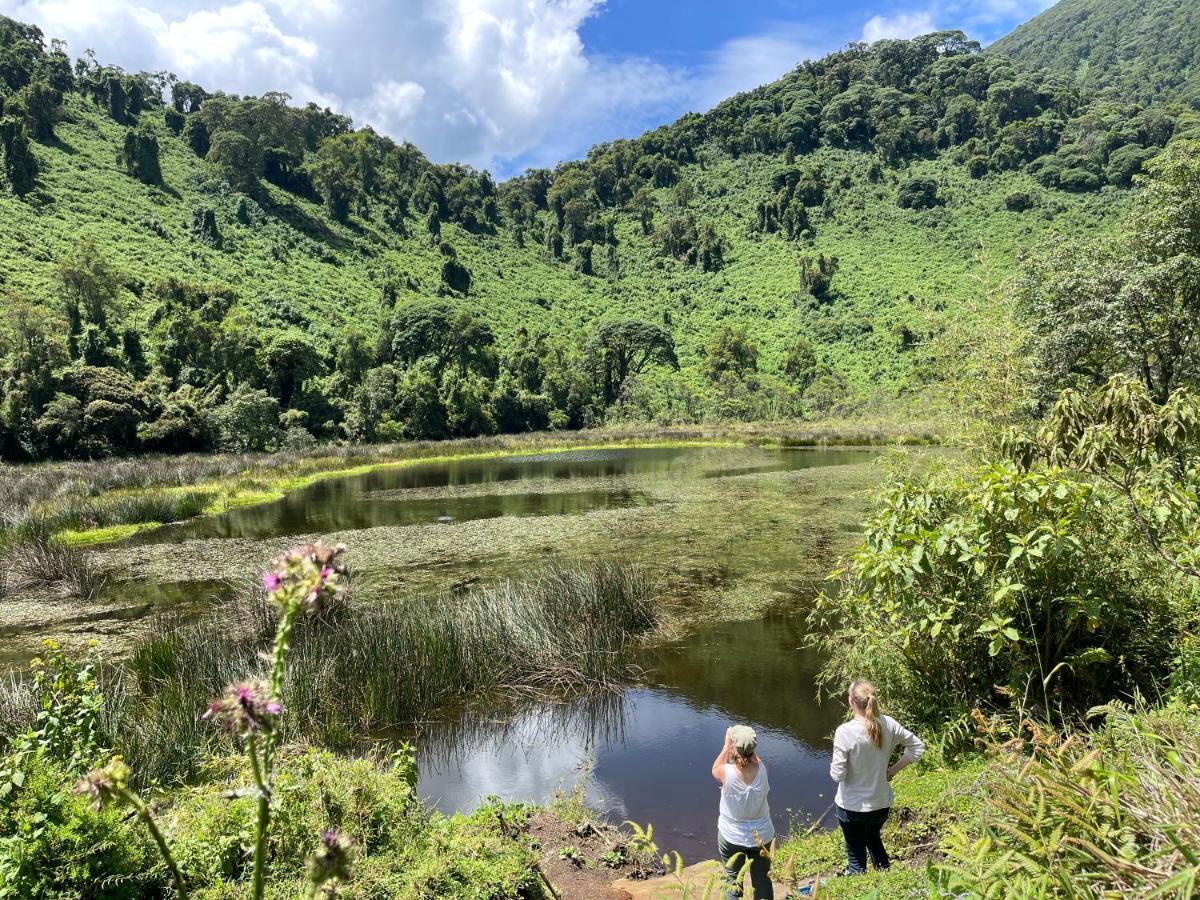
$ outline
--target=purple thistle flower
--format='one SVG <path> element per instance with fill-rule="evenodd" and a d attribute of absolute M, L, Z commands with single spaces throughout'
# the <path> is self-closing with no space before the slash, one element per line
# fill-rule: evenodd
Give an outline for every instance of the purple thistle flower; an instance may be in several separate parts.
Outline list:
<path fill-rule="evenodd" d="M 275 719 L 282 711 L 282 706 L 271 694 L 266 681 L 252 680 L 231 685 L 220 699 L 212 702 L 202 718 L 209 719 L 242 737 L 271 730 Z"/>
<path fill-rule="evenodd" d="M 343 545 L 328 546 L 318 542 L 294 548 L 279 556 L 263 577 L 263 583 L 272 600 L 282 607 L 298 609 L 306 613 L 320 613 L 325 611 L 343 595 L 347 586 L 347 572 L 339 558 L 345 549 Z"/>
<path fill-rule="evenodd" d="M 97 812 L 106 804 L 120 798 L 121 794 L 127 787 L 132 772 L 119 755 L 104 766 L 91 771 L 77 781 L 73 792 L 91 797 L 93 807 Z"/>
<path fill-rule="evenodd" d="M 308 880 L 312 886 L 318 888 L 330 882 L 348 880 L 350 876 L 350 852 L 354 844 L 350 837 L 331 829 L 323 832 L 319 848 L 308 858 Z"/>

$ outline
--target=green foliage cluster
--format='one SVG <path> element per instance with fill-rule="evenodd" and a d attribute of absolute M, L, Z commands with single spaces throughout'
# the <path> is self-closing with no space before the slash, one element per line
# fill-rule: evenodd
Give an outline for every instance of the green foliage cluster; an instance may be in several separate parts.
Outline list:
<path fill-rule="evenodd" d="M 1118 372 L 1142 381 L 1155 401 L 1162 404 L 1178 387 L 1195 384 L 1200 368 L 1200 347 L 1195 339 L 1196 320 L 1200 313 L 1200 141 L 1179 141 L 1148 166 L 1144 192 L 1118 234 L 1103 239 L 1048 247 L 1022 267 L 1014 283 L 1014 300 L 1033 328 L 1043 400 L 1051 398 L 1065 387 L 1094 390 Z"/>
<path fill-rule="evenodd" d="M 1153 692 L 1169 671 L 1181 623 L 1173 613 L 1171 579 L 1113 498 L 1086 480 L 1056 469 L 1022 472 L 1010 463 L 998 463 L 965 472 L 900 480 L 884 496 L 880 511 L 867 523 L 866 540 L 842 571 L 841 591 L 820 598 L 810 617 L 832 659 L 823 676 L 833 686 L 865 673 L 919 721 L 939 726 L 959 719 L 975 706 L 1011 708 L 1014 703 L 1037 708 L 1043 716 L 1075 716 L 1116 696 Z"/>
<path fill-rule="evenodd" d="M 1200 891 L 1200 862 L 1195 855 L 1197 814 L 1200 809 L 1200 756 L 1197 751 L 1198 729 L 1194 709 L 1170 708 L 1164 711 L 1113 707 L 1101 727 L 1069 735 L 1036 728 L 1013 743 L 1010 734 L 989 729 L 984 733 L 995 745 L 1008 738 L 1008 752 L 1002 752 L 987 778 L 988 800 L 980 834 L 956 826 L 946 843 L 949 859 L 937 867 L 939 884 L 948 893 L 978 897 L 1092 898 L 1126 896 L 1188 898 Z"/>
<path fill-rule="evenodd" d="M 809 617 L 830 660 L 823 677 L 834 684 L 866 672 L 904 702 L 909 713 L 933 725 L 957 720 L 976 707 L 1031 710 L 1043 720 L 1071 722 L 1094 705 L 1137 696 L 1156 697 L 1167 682 L 1186 695 L 1195 666 L 1189 638 L 1196 628 L 1197 551 L 1200 411 L 1191 393 L 1181 389 L 1159 406 L 1145 385 L 1119 374 L 1091 397 L 1066 390 L 1043 425 L 1033 434 L 1012 433 L 1001 444 L 1008 458 L 955 472 L 898 478 L 867 525 L 865 541 L 841 570 L 841 591 L 820 597 Z"/>

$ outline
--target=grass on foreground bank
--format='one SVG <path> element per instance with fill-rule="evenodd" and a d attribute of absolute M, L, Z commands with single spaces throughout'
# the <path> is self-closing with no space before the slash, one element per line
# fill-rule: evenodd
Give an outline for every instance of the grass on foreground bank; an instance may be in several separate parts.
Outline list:
<path fill-rule="evenodd" d="M 11 541 L 38 520 L 67 543 L 85 545 L 121 539 L 145 528 L 273 500 L 321 479 L 363 474 L 376 467 L 532 452 L 549 452 L 612 446 L 731 445 L 780 447 L 865 446 L 937 443 L 941 432 L 929 424 L 863 419 L 846 421 L 736 424 L 705 426 L 630 426 L 571 432 L 547 432 L 454 440 L 370 445 L 332 445 L 266 454 L 188 454 L 0 467 L 0 539 L 6 531 Z"/>
<path fill-rule="evenodd" d="M 286 739 L 337 747 L 353 746 L 365 736 L 397 728 L 455 703 L 509 691 L 548 696 L 580 691 L 606 691 L 628 679 L 634 641 L 654 626 L 655 582 L 636 566 L 601 561 L 576 569 L 548 567 L 517 582 L 508 581 L 449 597 L 376 598 L 359 594 L 296 626 L 281 697 L 289 713 L 282 732 Z M 226 685 L 264 676 L 264 656 L 271 649 L 279 617 L 260 586 L 253 585 L 197 623 L 177 625 L 165 621 L 136 643 L 129 657 L 101 678 L 106 730 L 114 747 L 147 779 L 171 783 L 194 779 L 207 753 L 229 748 L 198 714 Z M 8 736 L 31 724 L 38 708 L 27 683 L 0 687 L 0 722 Z"/>

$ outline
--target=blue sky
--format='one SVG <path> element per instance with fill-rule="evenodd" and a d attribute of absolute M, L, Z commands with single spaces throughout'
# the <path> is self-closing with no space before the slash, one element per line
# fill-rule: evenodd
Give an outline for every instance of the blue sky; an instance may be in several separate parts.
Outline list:
<path fill-rule="evenodd" d="M 297 101 L 331 106 L 395 138 L 412 141 L 437 162 L 463 161 L 505 177 L 526 168 L 579 157 L 595 142 L 636 135 L 690 111 L 702 111 L 729 95 L 777 78 L 803 59 L 817 57 L 853 41 L 908 36 L 939 29 L 959 28 L 986 44 L 1052 4 L 1052 0 L 901 0 L 897 2 L 790 0 L 298 0 L 0 0 L 0 13 L 40 25 L 48 36 L 66 39 L 73 55 L 92 47 L 101 59 L 134 71 L 167 69 L 209 87 L 245 94 L 284 89 Z"/>

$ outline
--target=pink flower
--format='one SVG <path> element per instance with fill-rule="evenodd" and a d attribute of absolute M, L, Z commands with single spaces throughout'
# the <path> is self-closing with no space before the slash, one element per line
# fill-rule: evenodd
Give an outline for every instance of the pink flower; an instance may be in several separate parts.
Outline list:
<path fill-rule="evenodd" d="M 126 788 L 132 771 L 118 755 L 104 766 L 93 770 L 77 781 L 74 787 L 74 793 L 90 796 L 93 808 L 98 811 L 106 804 L 119 797 Z"/>
<path fill-rule="evenodd" d="M 203 718 L 212 720 L 238 735 L 244 737 L 260 732 L 269 731 L 274 725 L 274 721 L 282 711 L 282 706 L 271 694 L 267 683 L 260 680 L 253 680 L 231 685 L 220 699 L 212 702 Z"/>
<path fill-rule="evenodd" d="M 306 613 L 318 614 L 325 611 L 345 593 L 347 586 L 347 571 L 339 559 L 345 548 L 341 545 L 328 546 L 319 542 L 294 548 L 279 556 L 263 578 L 263 584 L 274 602 L 285 608 L 295 608 Z"/>

